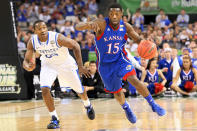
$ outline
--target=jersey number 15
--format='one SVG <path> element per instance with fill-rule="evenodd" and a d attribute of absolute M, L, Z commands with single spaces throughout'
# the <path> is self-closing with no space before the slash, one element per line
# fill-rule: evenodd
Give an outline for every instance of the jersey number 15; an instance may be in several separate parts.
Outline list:
<path fill-rule="evenodd" d="M 118 53 L 119 50 L 119 43 L 116 43 L 112 46 L 112 43 L 109 44 L 107 45 L 108 46 L 108 52 L 106 52 L 107 54 L 115 54 Z M 112 51 L 112 50 L 114 50 Z M 112 49 L 113 48 L 113 49 Z"/>

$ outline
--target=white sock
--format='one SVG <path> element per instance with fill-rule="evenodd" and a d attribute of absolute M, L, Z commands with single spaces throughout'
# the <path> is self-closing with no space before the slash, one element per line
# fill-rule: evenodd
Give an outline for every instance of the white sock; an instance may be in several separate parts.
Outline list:
<path fill-rule="evenodd" d="M 54 116 L 58 119 L 56 120 L 59 120 L 58 116 L 56 112 L 56 110 L 52 111 L 54 112 L 49 112 L 49 113 L 51 117 Z"/>
<path fill-rule="evenodd" d="M 89 99 L 85 100 L 82 100 L 85 107 L 87 107 L 91 105 Z"/>

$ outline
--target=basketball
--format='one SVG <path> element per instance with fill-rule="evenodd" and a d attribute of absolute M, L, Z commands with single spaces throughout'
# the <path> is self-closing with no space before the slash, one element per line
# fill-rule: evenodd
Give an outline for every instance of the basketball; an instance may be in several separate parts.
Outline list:
<path fill-rule="evenodd" d="M 146 40 L 142 40 L 138 46 L 137 50 L 140 57 L 146 59 L 150 59 L 154 57 L 155 57 L 156 53 L 157 53 L 157 49 L 156 44 L 150 41 Z"/>

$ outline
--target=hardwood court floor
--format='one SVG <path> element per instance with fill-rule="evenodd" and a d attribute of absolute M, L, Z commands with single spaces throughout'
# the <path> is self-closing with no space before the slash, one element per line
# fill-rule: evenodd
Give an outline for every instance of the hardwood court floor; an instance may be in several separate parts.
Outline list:
<path fill-rule="evenodd" d="M 57 131 L 116 131 L 197 131 L 197 98 L 182 98 L 179 97 L 175 98 L 163 98 L 155 100 L 167 110 L 167 115 L 163 117 L 159 117 L 154 113 L 152 112 L 150 108 L 146 102 L 143 98 L 131 98 L 127 99 L 130 105 L 137 116 L 138 120 L 136 124 L 129 123 L 125 116 L 124 112 L 119 105 L 114 99 L 100 99 L 92 100 L 92 103 L 95 109 L 96 115 L 96 119 L 92 121 L 87 118 L 85 110 L 82 103 L 79 99 L 73 100 L 71 99 L 55 100 L 56 108 L 60 118 L 61 122 L 61 128 L 54 131 Z M 0 102 L 0 131 L 45 131 L 50 119 L 48 112 L 42 100 L 36 101 L 14 101 Z"/>

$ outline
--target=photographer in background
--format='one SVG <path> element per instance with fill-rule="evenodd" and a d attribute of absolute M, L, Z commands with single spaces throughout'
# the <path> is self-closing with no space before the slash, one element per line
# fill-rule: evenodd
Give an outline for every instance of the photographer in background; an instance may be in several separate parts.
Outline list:
<path fill-rule="evenodd" d="M 100 94 L 105 93 L 102 81 L 100 76 L 98 72 L 97 71 L 96 62 L 94 61 L 90 61 L 89 65 L 89 69 L 91 74 L 91 77 L 89 78 L 84 77 L 86 76 L 82 76 L 82 84 L 86 90 L 87 92 L 88 97 L 91 98 L 98 98 Z"/>

